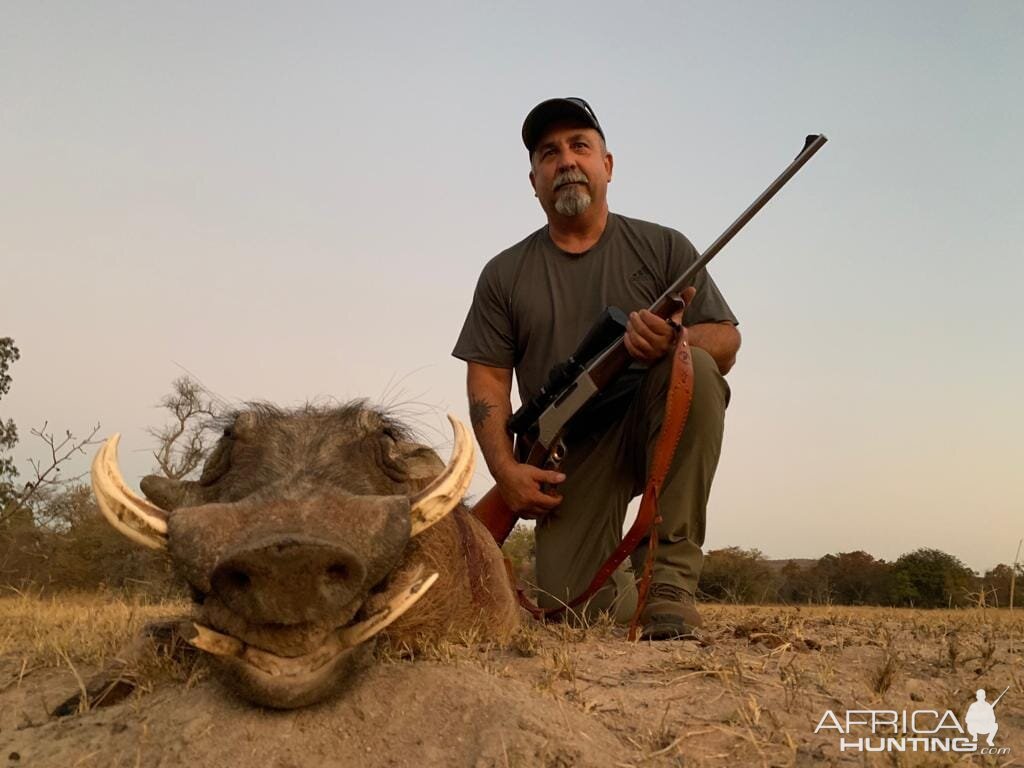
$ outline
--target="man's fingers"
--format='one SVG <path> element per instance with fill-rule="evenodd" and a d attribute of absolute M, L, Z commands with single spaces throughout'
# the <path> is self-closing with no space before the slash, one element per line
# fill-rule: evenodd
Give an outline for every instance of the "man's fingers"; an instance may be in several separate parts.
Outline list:
<path fill-rule="evenodd" d="M 671 327 L 666 320 L 645 309 L 638 311 L 638 317 L 644 327 L 656 336 L 661 337 L 672 335 L 673 331 Z"/>
<path fill-rule="evenodd" d="M 645 323 L 644 319 L 637 313 L 632 313 L 629 320 L 626 336 L 626 343 L 627 349 L 634 358 L 647 361 L 658 359 L 665 351 L 672 337 L 672 330 L 664 321 L 649 313 L 650 317 L 663 324 L 666 330 L 664 335 L 660 334 L 653 328 Z"/>
<path fill-rule="evenodd" d="M 559 494 L 546 494 L 542 491 L 537 490 L 524 499 L 524 506 L 517 511 L 520 516 L 535 519 L 544 515 L 558 507 L 562 503 L 563 497 Z"/>
<path fill-rule="evenodd" d="M 643 310 L 630 314 L 628 325 L 628 329 L 652 345 L 657 346 L 663 339 L 672 335 L 672 330 L 666 321 L 647 310 Z"/>
<path fill-rule="evenodd" d="M 532 500 L 535 507 L 538 507 L 547 511 L 551 510 L 557 507 L 562 503 L 563 497 L 558 493 L 547 494 L 543 492 L 538 492 L 537 496 Z"/>
<path fill-rule="evenodd" d="M 545 483 L 554 485 L 563 482 L 566 478 L 566 474 L 556 471 L 543 469 L 529 465 L 523 465 L 530 468 L 530 472 L 532 479 L 539 483 Z"/>
<path fill-rule="evenodd" d="M 650 345 L 631 332 L 627 332 L 624 338 L 624 343 L 630 355 L 635 359 L 642 362 L 647 362 L 652 360 L 656 357 L 651 349 Z"/>
<path fill-rule="evenodd" d="M 519 516 L 523 518 L 535 520 L 540 520 L 552 512 L 554 508 L 545 508 L 538 506 L 530 506 L 518 512 Z"/>
<path fill-rule="evenodd" d="M 631 331 L 628 331 L 625 337 L 625 343 L 627 350 L 633 358 L 642 361 L 649 359 L 653 353 L 649 344 L 641 338 Z"/>
<path fill-rule="evenodd" d="M 565 481 L 566 475 L 560 472 L 545 470 L 543 473 L 543 482 L 554 485 Z"/>

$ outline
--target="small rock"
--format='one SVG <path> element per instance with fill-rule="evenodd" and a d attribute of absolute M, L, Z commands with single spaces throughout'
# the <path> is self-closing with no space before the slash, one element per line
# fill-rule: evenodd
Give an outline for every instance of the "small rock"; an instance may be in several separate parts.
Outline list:
<path fill-rule="evenodd" d="M 924 696 L 920 693 L 916 691 L 910 692 L 911 701 L 920 702 L 924 700 Z"/>

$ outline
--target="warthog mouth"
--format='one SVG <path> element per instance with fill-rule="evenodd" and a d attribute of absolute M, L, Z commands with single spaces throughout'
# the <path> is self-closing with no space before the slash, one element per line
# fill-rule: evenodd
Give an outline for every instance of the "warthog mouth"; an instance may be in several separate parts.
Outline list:
<path fill-rule="evenodd" d="M 215 656 L 236 658 L 272 676 L 293 676 L 315 671 L 342 653 L 371 639 L 412 607 L 438 579 L 437 572 L 424 577 L 422 568 L 418 568 L 410 583 L 399 590 L 388 593 L 385 603 L 360 621 L 354 621 L 333 631 L 297 629 L 313 641 L 304 644 L 313 649 L 297 655 L 283 655 L 260 647 L 258 640 L 250 642 L 199 623 L 192 622 L 192 631 L 185 639 L 194 646 Z M 264 627 L 257 630 L 279 648 L 296 635 L 296 629 L 291 627 Z"/>
<path fill-rule="evenodd" d="M 292 708 L 318 701 L 346 682 L 364 651 L 368 652 L 373 638 L 412 607 L 438 579 L 438 574 L 423 575 L 423 568 L 417 568 L 401 587 L 371 597 L 357 612 L 364 616 L 341 627 L 264 625 L 256 627 L 238 627 L 239 619 L 217 603 L 205 603 L 199 620 L 182 627 L 183 638 L 192 645 L 210 655 L 230 686 L 246 698 L 261 705 L 279 708 Z"/>

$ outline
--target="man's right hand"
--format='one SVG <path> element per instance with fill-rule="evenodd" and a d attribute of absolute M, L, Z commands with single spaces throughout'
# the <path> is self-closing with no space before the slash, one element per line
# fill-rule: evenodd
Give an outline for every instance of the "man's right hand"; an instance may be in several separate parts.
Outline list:
<path fill-rule="evenodd" d="M 549 493 L 541 490 L 542 483 L 552 487 L 562 482 L 567 478 L 563 473 L 543 469 L 527 464 L 511 462 L 495 474 L 495 480 L 500 494 L 511 510 L 523 518 L 532 519 L 541 518 L 560 505 L 563 497 L 557 493 Z"/>

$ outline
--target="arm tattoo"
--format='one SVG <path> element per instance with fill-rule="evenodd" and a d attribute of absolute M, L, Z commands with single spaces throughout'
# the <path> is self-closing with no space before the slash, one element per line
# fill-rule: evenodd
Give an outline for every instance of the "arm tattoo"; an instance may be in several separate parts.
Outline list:
<path fill-rule="evenodd" d="M 495 406 L 482 399 L 473 398 L 470 403 L 470 416 L 472 425 L 475 429 L 480 427 L 488 417 Z"/>

